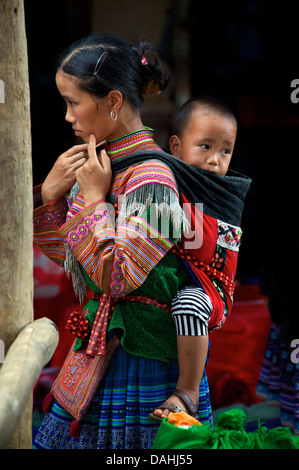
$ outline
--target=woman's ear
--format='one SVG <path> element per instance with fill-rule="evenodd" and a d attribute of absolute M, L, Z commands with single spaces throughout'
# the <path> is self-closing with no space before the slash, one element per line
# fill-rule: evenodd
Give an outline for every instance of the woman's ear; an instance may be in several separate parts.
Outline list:
<path fill-rule="evenodd" d="M 118 112 L 121 107 L 123 103 L 123 97 L 122 93 L 118 90 L 111 90 L 108 95 L 109 97 L 109 103 L 111 107 L 111 110 Z"/>
<path fill-rule="evenodd" d="M 175 156 L 179 158 L 181 157 L 181 145 L 179 137 L 176 135 L 172 135 L 169 140 L 169 147 L 173 156 Z"/>

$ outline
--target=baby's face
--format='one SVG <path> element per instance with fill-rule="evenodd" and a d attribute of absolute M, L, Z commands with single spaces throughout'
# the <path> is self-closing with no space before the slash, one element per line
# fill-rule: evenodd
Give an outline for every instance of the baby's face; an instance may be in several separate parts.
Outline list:
<path fill-rule="evenodd" d="M 195 109 L 190 117 L 189 122 L 179 141 L 179 147 L 177 156 L 191 165 L 216 174 L 225 175 L 229 167 L 235 143 L 237 130 L 235 122 L 233 120 L 211 112 Z"/>

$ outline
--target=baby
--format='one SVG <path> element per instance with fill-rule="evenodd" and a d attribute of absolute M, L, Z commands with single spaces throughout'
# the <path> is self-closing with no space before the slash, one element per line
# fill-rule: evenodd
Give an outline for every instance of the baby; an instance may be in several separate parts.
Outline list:
<path fill-rule="evenodd" d="M 191 278 L 187 278 L 186 283 L 173 299 L 172 306 L 172 314 L 176 324 L 179 363 L 179 377 L 176 389 L 166 402 L 162 403 L 149 417 L 159 422 L 171 412 L 185 411 L 196 418 L 199 386 L 206 362 L 209 344 L 208 327 L 213 306 L 210 298 L 202 287 L 194 284 Z M 222 101 L 213 97 L 197 97 L 188 101 L 180 108 L 176 120 L 174 132 L 169 141 L 170 148 L 172 155 L 190 164 L 203 170 L 225 176 L 229 167 L 233 152 L 237 133 L 237 121 L 231 109 Z"/>

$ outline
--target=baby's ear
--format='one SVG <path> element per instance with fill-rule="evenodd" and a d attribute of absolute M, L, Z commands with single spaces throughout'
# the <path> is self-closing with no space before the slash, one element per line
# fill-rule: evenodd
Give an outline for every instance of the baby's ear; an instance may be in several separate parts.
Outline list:
<path fill-rule="evenodd" d="M 176 135 L 172 135 L 169 140 L 169 147 L 173 156 L 175 156 L 179 158 L 181 157 L 180 152 L 181 145 L 180 144 L 180 140 L 178 136 Z"/>

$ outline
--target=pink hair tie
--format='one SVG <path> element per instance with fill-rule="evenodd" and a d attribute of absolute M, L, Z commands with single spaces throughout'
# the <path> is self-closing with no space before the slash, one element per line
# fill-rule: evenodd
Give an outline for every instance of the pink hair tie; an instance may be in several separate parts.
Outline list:
<path fill-rule="evenodd" d="M 142 57 L 141 63 L 143 64 L 141 65 L 147 65 L 148 63 L 146 58 L 144 54 Z"/>

